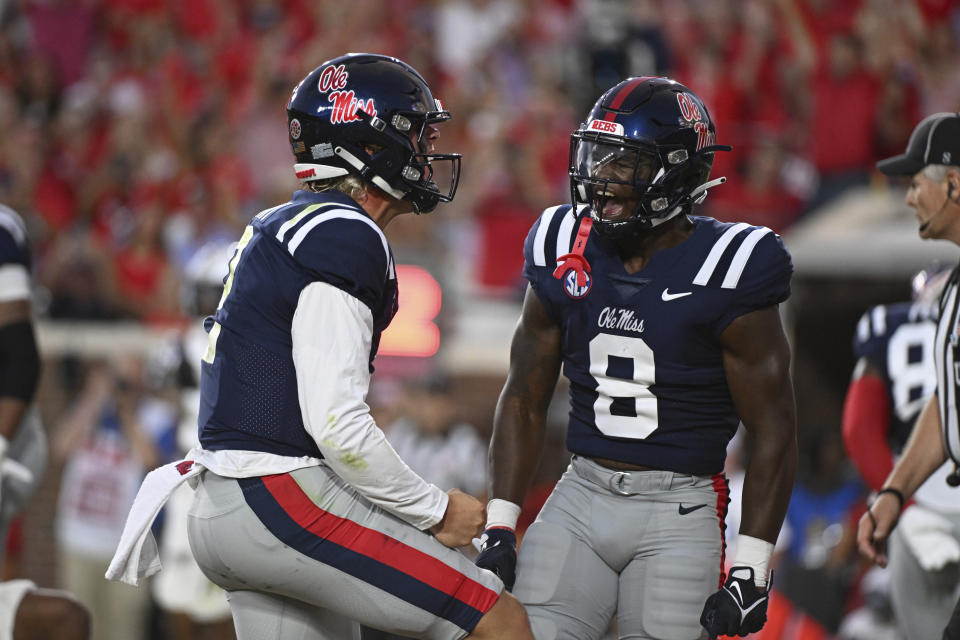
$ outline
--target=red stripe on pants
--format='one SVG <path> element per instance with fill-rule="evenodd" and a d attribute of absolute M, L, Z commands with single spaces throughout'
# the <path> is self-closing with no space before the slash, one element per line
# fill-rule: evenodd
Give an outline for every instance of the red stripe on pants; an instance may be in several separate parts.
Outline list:
<path fill-rule="evenodd" d="M 498 599 L 498 594 L 427 553 L 403 543 L 379 531 L 365 527 L 354 522 L 323 510 L 308 497 L 289 474 L 262 477 L 264 484 L 282 509 L 302 527 L 321 538 L 352 550 L 409 575 L 424 583 L 449 595 L 482 612 L 488 611 Z"/>

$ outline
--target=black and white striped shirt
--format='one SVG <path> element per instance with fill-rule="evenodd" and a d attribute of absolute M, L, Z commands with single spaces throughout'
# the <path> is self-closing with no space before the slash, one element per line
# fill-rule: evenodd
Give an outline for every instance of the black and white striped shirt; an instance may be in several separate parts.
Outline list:
<path fill-rule="evenodd" d="M 958 415 L 958 396 L 960 396 L 960 264 L 951 274 L 940 301 L 940 315 L 936 334 L 935 353 L 937 373 L 937 386 L 942 432 L 947 453 L 955 463 L 960 464 L 960 415 Z"/>

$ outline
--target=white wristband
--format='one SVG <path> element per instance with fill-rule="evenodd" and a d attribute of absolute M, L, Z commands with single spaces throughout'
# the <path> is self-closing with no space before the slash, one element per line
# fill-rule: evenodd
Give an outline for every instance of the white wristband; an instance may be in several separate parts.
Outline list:
<path fill-rule="evenodd" d="M 754 582 L 759 589 L 767 586 L 768 567 L 775 545 L 764 540 L 741 534 L 737 538 L 737 546 L 733 566 L 742 566 L 751 567 L 754 571 Z"/>
<path fill-rule="evenodd" d="M 516 524 L 522 508 L 518 505 L 506 500 L 493 498 L 489 501 L 487 507 L 487 519 L 485 528 L 499 527 L 514 530 L 516 529 Z"/>
<path fill-rule="evenodd" d="M 6 454 L 9 447 L 9 442 L 7 438 L 1 435 L 0 436 L 0 459 L 4 458 Z"/>

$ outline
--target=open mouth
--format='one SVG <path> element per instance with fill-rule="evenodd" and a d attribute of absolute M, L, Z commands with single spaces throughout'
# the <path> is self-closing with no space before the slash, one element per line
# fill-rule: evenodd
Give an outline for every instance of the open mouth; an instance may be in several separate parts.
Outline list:
<path fill-rule="evenodd" d="M 607 191 L 600 191 L 596 193 L 596 203 L 599 207 L 602 219 L 607 220 L 614 221 L 626 218 L 630 215 L 627 205 L 626 199 L 620 198 L 614 193 Z"/>

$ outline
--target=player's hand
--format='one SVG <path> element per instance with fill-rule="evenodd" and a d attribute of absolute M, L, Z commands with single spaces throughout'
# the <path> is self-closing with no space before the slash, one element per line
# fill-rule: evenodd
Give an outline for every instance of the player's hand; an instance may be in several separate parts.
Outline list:
<path fill-rule="evenodd" d="M 768 592 L 759 590 L 754 581 L 754 571 L 751 567 L 736 566 L 731 568 L 729 577 L 722 588 L 707 599 L 700 618 L 701 623 L 711 638 L 721 635 L 734 636 L 746 636 L 761 629 L 765 623 L 768 598 Z"/>
<path fill-rule="evenodd" d="M 893 494 L 881 493 L 862 516 L 859 522 L 857 534 L 857 544 L 862 554 L 875 563 L 882 567 L 886 567 L 887 563 L 886 545 L 888 537 L 895 526 L 900 515 L 899 501 Z"/>
<path fill-rule="evenodd" d="M 482 530 L 485 522 L 484 505 L 474 497 L 464 493 L 458 489 L 452 489 L 447 492 L 449 497 L 447 509 L 441 521 L 435 525 L 430 530 L 439 541 L 446 546 L 453 548 L 461 547 L 469 544 Z"/>
<path fill-rule="evenodd" d="M 500 577 L 508 591 L 512 591 L 515 582 L 517 555 L 516 549 L 517 541 L 514 531 L 504 527 L 493 527 L 485 530 L 480 540 L 479 554 L 475 561 L 476 566 L 490 571 Z"/>

